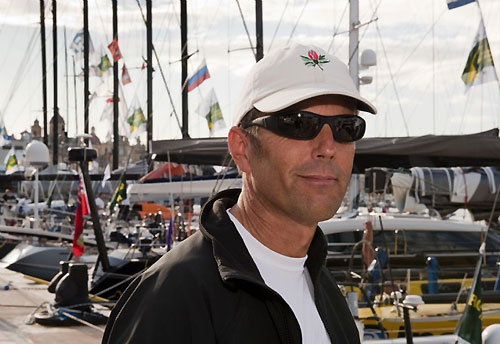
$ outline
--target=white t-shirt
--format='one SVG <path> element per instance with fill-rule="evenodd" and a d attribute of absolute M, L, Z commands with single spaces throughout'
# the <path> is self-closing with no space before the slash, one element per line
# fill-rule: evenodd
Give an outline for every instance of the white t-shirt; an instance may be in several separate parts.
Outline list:
<path fill-rule="evenodd" d="M 295 258 L 282 255 L 268 248 L 253 237 L 233 215 L 227 210 L 228 215 L 236 227 L 267 286 L 274 290 L 285 300 L 292 310 L 300 326 L 302 334 L 302 343 L 308 344 L 311 343 L 317 344 L 330 343 L 329 337 L 315 305 L 314 300 L 314 288 L 308 270 L 305 266 L 307 256 L 300 258 Z"/>

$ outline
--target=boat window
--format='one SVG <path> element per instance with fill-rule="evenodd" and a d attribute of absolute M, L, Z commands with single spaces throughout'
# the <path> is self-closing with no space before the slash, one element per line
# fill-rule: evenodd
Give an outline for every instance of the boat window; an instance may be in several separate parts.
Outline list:
<path fill-rule="evenodd" d="M 347 232 L 330 234 L 326 236 L 328 244 L 328 251 L 336 253 L 350 254 L 354 245 L 362 239 L 362 232 L 358 231 L 353 232 Z"/>
<path fill-rule="evenodd" d="M 404 250 L 405 240 L 407 247 L 407 254 L 418 254 L 424 252 L 441 252 L 478 250 L 480 242 L 480 233 L 464 233 L 441 231 L 403 231 L 399 231 L 396 235 L 394 231 L 384 231 L 385 237 L 388 247 L 390 253 L 404 254 Z M 382 232 L 376 231 L 374 237 L 374 247 L 384 247 Z"/>
<path fill-rule="evenodd" d="M 486 240 L 486 251 L 489 252 L 500 252 L 500 233 L 491 230 L 488 232 L 488 236 Z"/>
<path fill-rule="evenodd" d="M 471 252 L 479 249 L 481 233 L 441 231 L 416 231 L 408 230 L 395 232 L 387 230 L 384 233 L 390 254 L 418 254 L 434 252 L 435 253 L 441 253 L 461 251 Z M 362 239 L 362 231 L 336 233 L 327 235 L 328 247 L 328 251 L 336 253 L 351 254 L 353 246 Z M 488 236 L 486 249 L 488 253 L 500 252 L 500 234 L 495 232 L 490 231 Z M 385 247 L 381 231 L 374 231 L 374 247 Z"/>
<path fill-rule="evenodd" d="M 459 282 L 444 282 L 440 281 L 438 284 L 438 292 L 439 294 L 448 293 L 458 293 L 462 287 L 462 284 Z M 493 290 L 495 282 L 495 281 L 488 280 L 490 281 L 485 281 L 483 280 L 481 284 L 482 284 L 483 291 L 484 290 Z M 428 294 L 428 284 L 424 282 L 421 286 L 421 292 L 424 294 Z"/>
<path fill-rule="evenodd" d="M 438 283 L 438 292 L 439 294 L 448 293 L 457 293 L 460 291 L 461 287 L 461 283 L 455 282 L 457 283 L 452 283 L 440 282 L 442 283 Z M 421 286 L 421 292 L 424 294 L 428 294 L 428 284 L 424 282 Z"/>

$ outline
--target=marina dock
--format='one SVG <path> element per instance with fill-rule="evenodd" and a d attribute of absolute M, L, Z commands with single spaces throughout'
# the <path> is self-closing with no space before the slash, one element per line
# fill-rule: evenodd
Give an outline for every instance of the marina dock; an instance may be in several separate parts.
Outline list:
<path fill-rule="evenodd" d="M 89 344 L 100 343 L 105 325 L 98 326 L 99 330 L 89 326 L 51 327 L 43 326 L 36 323 L 29 324 L 30 315 L 44 302 L 49 302 L 53 303 L 55 295 L 48 292 L 46 285 L 35 282 L 27 278 L 22 274 L 8 270 L 4 268 L 0 268 L 0 344 L 40 343 L 71 343 L 76 341 L 80 344 Z M 103 307 L 98 309 L 104 314 L 109 315 L 109 310 Z"/>

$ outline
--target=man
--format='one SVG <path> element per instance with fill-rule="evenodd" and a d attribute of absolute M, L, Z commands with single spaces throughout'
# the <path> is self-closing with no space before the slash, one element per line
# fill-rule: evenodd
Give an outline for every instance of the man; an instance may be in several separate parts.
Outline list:
<path fill-rule="evenodd" d="M 317 223 L 333 216 L 342 201 L 351 172 L 354 153 L 354 141 L 364 136 L 365 122 L 356 113 L 358 109 L 375 113 L 376 109 L 359 95 L 344 64 L 319 49 L 301 45 L 293 45 L 270 53 L 253 67 L 244 86 L 236 126 L 231 128 L 228 137 L 229 150 L 243 178 L 242 190 L 225 190 L 204 205 L 201 215 L 200 231 L 183 242 L 132 283 L 113 310 L 103 339 L 106 343 L 359 343 L 358 332 L 343 296 L 325 266 L 327 243 Z"/>
<path fill-rule="evenodd" d="M 99 216 L 103 215 L 105 206 L 105 203 L 103 199 L 103 194 L 101 191 L 95 199 L 95 204 L 97 208 L 98 214 Z"/>
<path fill-rule="evenodd" d="M 10 189 L 6 189 L 2 197 L 4 201 L 4 202 L 13 201 L 11 200 L 16 200 L 16 196 L 11 193 Z"/>

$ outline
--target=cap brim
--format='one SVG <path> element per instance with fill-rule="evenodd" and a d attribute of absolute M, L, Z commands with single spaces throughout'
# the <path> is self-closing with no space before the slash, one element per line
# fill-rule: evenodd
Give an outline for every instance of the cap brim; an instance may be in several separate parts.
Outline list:
<path fill-rule="evenodd" d="M 348 90 L 340 88 L 333 89 L 331 84 L 315 84 L 310 86 L 306 85 L 301 85 L 297 87 L 284 89 L 274 93 L 254 103 L 254 107 L 263 112 L 274 112 L 282 110 L 299 102 L 314 97 L 324 95 L 339 95 L 348 97 L 356 100 L 358 110 L 376 114 L 377 110 L 374 105 L 362 97 Z"/>

